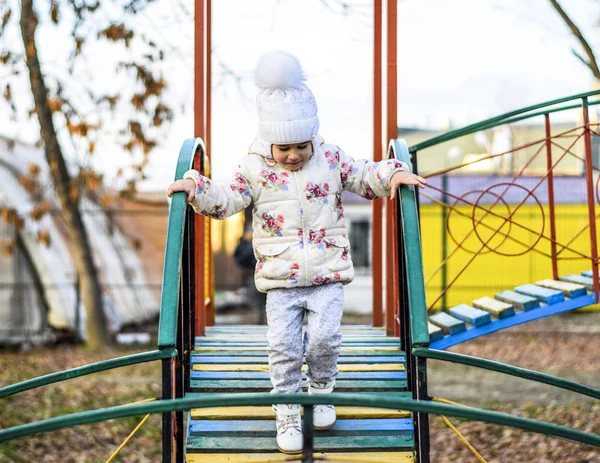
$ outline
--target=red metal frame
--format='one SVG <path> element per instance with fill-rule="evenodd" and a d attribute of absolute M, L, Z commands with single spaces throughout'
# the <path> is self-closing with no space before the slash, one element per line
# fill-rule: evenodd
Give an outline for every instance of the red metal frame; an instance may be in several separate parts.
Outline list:
<path fill-rule="evenodd" d="M 387 72 L 386 113 L 386 140 L 396 139 L 398 135 L 397 116 L 397 0 L 387 0 L 387 35 L 386 39 L 387 47 Z M 386 283 L 386 331 L 388 335 L 397 335 L 399 331 L 399 326 L 396 320 L 396 311 L 394 295 L 398 290 L 397 283 L 394 279 L 394 240 L 393 228 L 394 216 L 393 212 L 395 208 L 393 203 L 388 201 L 386 205 L 386 271 L 385 275 Z"/>
<path fill-rule="evenodd" d="M 373 95 L 373 161 L 381 161 L 383 157 L 382 122 L 382 59 L 381 55 L 382 49 L 382 0 L 374 0 L 374 58 L 373 62 L 374 70 Z M 373 326 L 379 327 L 383 326 L 383 268 L 382 261 L 383 239 L 383 222 L 382 218 L 383 202 L 380 198 L 372 202 L 372 237 L 371 241 L 372 257 L 372 320 Z"/>
<path fill-rule="evenodd" d="M 588 99 L 584 97 L 583 102 L 584 138 L 586 166 L 586 181 L 588 201 L 589 225 L 590 232 L 591 258 L 593 282 L 593 288 L 596 302 L 598 302 L 599 292 L 600 289 L 598 271 L 598 256 L 595 211 L 594 182 L 593 181 L 593 166 L 591 142 L 591 136 L 588 103 Z"/>
<path fill-rule="evenodd" d="M 195 0 L 195 40 L 196 46 L 194 52 L 195 65 L 194 78 L 194 136 L 202 138 L 205 143 L 205 159 L 196 163 L 194 167 L 202 172 L 208 171 L 209 166 L 205 165 L 210 158 L 211 126 L 211 80 L 210 76 L 211 64 L 211 0 Z M 214 308 L 213 293 L 214 277 L 212 273 L 212 255 L 210 247 L 210 225 L 207 219 L 197 214 L 194 218 L 196 234 L 195 259 L 196 269 L 201 270 L 195 273 L 196 296 L 195 301 L 196 312 L 195 335 L 200 336 L 205 334 L 205 327 L 214 324 Z"/>
<path fill-rule="evenodd" d="M 376 162 L 383 159 L 383 149 L 388 140 L 397 138 L 397 119 L 396 115 L 397 81 L 396 43 L 397 37 L 397 11 L 396 0 L 387 0 L 387 34 L 386 38 L 387 52 L 386 72 L 387 78 L 387 93 L 383 96 L 382 85 L 382 30 L 383 0 L 374 0 L 374 84 L 373 157 Z M 194 136 L 204 139 L 208 160 L 211 154 L 211 0 L 195 0 L 195 83 L 194 112 Z M 206 326 L 214 325 L 215 312 L 212 298 L 214 282 L 211 248 L 199 244 L 210 242 L 210 227 L 202 217 L 195 216 L 195 225 L 197 242 L 195 259 L 196 268 L 206 270 L 196 273 L 196 314 L 195 335 L 204 335 Z M 383 239 L 383 200 L 373 201 L 372 255 L 373 307 L 372 318 L 374 326 L 383 326 Z M 393 277 L 394 254 L 391 250 L 386 253 L 386 324 L 388 333 L 398 333 L 398 325 L 395 319 L 395 295 L 398 291 L 397 283 Z M 393 205 L 386 206 L 386 246 L 391 247 Z M 382 121 L 384 97 L 386 101 L 387 125 L 384 137 Z M 209 274 L 205 281 L 204 274 L 207 270 Z"/>
<path fill-rule="evenodd" d="M 555 208 L 554 195 L 554 179 L 552 165 L 552 156 L 551 133 L 550 118 L 549 114 L 545 114 L 545 125 L 547 164 L 548 177 L 547 175 L 548 187 L 549 215 L 549 220 L 551 239 L 552 269 L 553 279 L 558 280 L 558 264 L 557 257 L 556 234 Z"/>

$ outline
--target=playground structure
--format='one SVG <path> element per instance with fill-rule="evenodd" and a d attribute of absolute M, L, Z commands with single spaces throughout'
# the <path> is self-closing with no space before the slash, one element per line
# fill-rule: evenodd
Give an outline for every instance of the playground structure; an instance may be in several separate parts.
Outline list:
<path fill-rule="evenodd" d="M 555 386 L 599 399 L 600 390 L 560 378 L 480 358 L 445 352 L 443 342 L 451 345 L 517 324 L 597 303 L 598 288 L 596 218 L 598 166 L 592 163 L 590 138 L 598 126 L 588 121 L 589 98 L 600 92 L 592 92 L 509 113 L 409 148 L 400 140 L 391 141 L 389 155 L 416 165 L 416 152 L 474 131 L 539 116 L 548 121 L 549 136 L 538 142 L 548 161 L 548 170 L 538 175 L 528 194 L 535 195 L 534 205 L 548 214 L 550 225 L 536 232 L 518 217 L 518 203 L 501 194 L 493 195 L 502 205 L 498 210 L 480 200 L 467 205 L 475 211 L 465 216 L 476 225 L 485 224 L 489 234 L 467 244 L 467 235 L 453 249 L 447 248 L 445 262 L 461 253 L 469 265 L 462 265 L 440 292 L 432 295 L 430 286 L 437 269 L 423 269 L 421 250 L 436 246 L 432 243 L 420 244 L 418 197 L 413 187 L 403 187 L 394 211 L 393 238 L 394 273 L 386 280 L 396 295 L 391 326 L 345 326 L 337 389 L 326 401 L 339 406 L 339 422 L 327 433 L 313 434 L 311 407 L 304 412 L 305 449 L 297 461 L 429 461 L 429 414 L 467 418 L 525 429 L 600 447 L 600 436 L 552 424 L 479 409 L 432 401 L 427 392 L 427 358 L 431 358 L 475 366 Z M 165 260 L 158 350 L 109 360 L 0 388 L 0 397 L 83 375 L 142 362 L 159 360 L 163 363 L 162 400 L 153 403 L 127 405 L 61 416 L 0 431 L 0 442 L 64 427 L 150 413 L 163 413 L 163 461 L 294 461 L 276 451 L 273 415 L 268 405 L 282 400 L 281 395 L 269 394 L 264 328 L 251 326 L 203 326 L 202 335 L 194 333 L 203 308 L 196 305 L 195 277 L 207 267 L 195 265 L 199 248 L 195 219 L 182 194 L 175 195 L 170 208 Z M 506 315 L 508 295 L 495 306 L 489 301 L 487 324 L 477 319 L 483 314 L 457 304 L 460 309 L 434 314 L 427 313 L 445 295 L 454 302 L 451 285 L 493 245 L 496 254 L 507 241 L 545 259 L 548 281 L 526 283 L 520 274 L 518 284 L 504 287 L 514 299 L 511 315 Z M 559 226 L 552 210 L 554 196 L 550 195 L 544 208 L 539 208 L 540 199 L 535 190 L 544 182 L 552 192 L 553 171 L 565 156 L 576 156 L 585 166 L 585 175 L 579 177 L 588 198 L 588 219 L 583 228 Z M 175 179 L 204 158 L 204 146 L 200 139 L 186 140 L 180 152 Z M 551 134 L 550 114 L 574 109 L 584 111 L 583 124 L 567 133 Z M 534 235 L 533 245 L 527 244 L 522 236 L 506 233 L 505 221 Z M 317 397 L 300 394 L 284 399 L 308 405 L 320 402 Z M 466 213 L 451 200 L 444 203 L 451 214 Z M 480 212 L 494 217 L 495 223 L 474 220 Z M 473 327 L 457 331 L 455 326 L 470 317 Z M 577 139 L 582 141 L 584 157 L 577 156 Z M 518 169 L 511 184 L 517 186 L 521 180 Z M 561 150 L 552 154 L 552 146 L 562 146 Z M 479 241 L 479 249 L 465 248 Z M 184 411 L 189 411 L 185 432 Z M 571 140 L 565 148 L 561 143 L 564 138 Z M 442 189 L 450 199 L 455 194 Z M 528 157 L 522 167 L 533 162 Z"/>
<path fill-rule="evenodd" d="M 119 367 L 157 360 L 162 362 L 162 399 L 153 403 L 131 404 L 62 416 L 0 430 L 0 442 L 67 427 L 122 417 L 162 413 L 163 462 L 274 461 L 407 461 L 429 462 L 429 414 L 458 417 L 505 425 L 600 447 L 600 436 L 544 422 L 434 400 L 428 395 L 427 358 L 433 358 L 487 369 L 551 385 L 599 399 L 600 390 L 560 378 L 487 360 L 443 351 L 447 347 L 521 323 L 596 304 L 599 295 L 597 238 L 598 164 L 592 158 L 592 136 L 600 136 L 597 123 L 591 123 L 589 107 L 599 103 L 593 99 L 599 92 L 591 92 L 507 113 L 409 147 L 397 137 L 396 108 L 396 1 L 387 2 L 387 95 L 382 93 L 382 2 L 375 1 L 374 134 L 382 133 L 382 103 L 387 102 L 385 139 L 374 138 L 374 161 L 383 158 L 384 139 L 389 148 L 387 155 L 409 163 L 417 173 L 419 158 L 427 155 L 427 150 L 479 131 L 541 118 L 547 131 L 542 139 L 467 163 L 462 162 L 429 174 L 430 187 L 418 195 L 413 187 L 402 187 L 400 198 L 385 209 L 385 234 L 381 200 L 373 202 L 373 323 L 369 326 L 345 326 L 338 383 L 327 402 L 339 406 L 338 424 L 326 433 L 313 433 L 311 405 L 320 403 L 319 396 L 270 394 L 264 328 L 252 326 L 215 326 L 209 219 L 193 214 L 182 194 L 175 194 L 170 207 L 163 276 L 158 345 L 154 351 L 99 362 L 0 388 L 0 399 L 26 390 Z M 181 149 L 174 177 L 178 180 L 191 166 L 210 176 L 210 1 L 197 0 L 196 101 L 195 139 L 186 140 Z M 274 416 L 269 405 L 283 401 L 303 404 L 305 443 L 302 455 L 295 458 L 281 454 L 276 449 Z M 584 219 L 580 213 L 561 222 L 557 209 L 565 194 L 556 190 L 555 177 L 562 161 L 573 157 L 584 166 L 578 179 L 585 197 Z M 474 164 L 510 156 L 516 169 L 510 172 L 510 180 L 469 189 L 451 180 Z M 484 287 L 476 301 L 464 299 L 455 283 L 475 273 L 488 272 L 502 288 Z M 438 235 L 420 233 L 420 216 L 428 202 L 444 211 Z M 565 133 L 553 133 L 551 118 L 577 109 L 582 122 Z M 493 253 L 505 265 L 502 272 L 481 266 L 481 256 Z M 535 256 L 526 264 L 544 273 L 544 278 L 529 280 L 524 272 L 514 272 Z M 425 251 L 442 257 L 434 268 L 422 266 Z"/>

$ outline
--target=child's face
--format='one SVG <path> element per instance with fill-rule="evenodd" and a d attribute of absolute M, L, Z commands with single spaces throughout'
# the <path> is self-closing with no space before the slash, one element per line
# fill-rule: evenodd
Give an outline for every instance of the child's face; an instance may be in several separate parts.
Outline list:
<path fill-rule="evenodd" d="M 272 145 L 272 152 L 275 162 L 291 171 L 296 171 L 301 169 L 311 157 L 312 153 L 312 143 L 308 141 L 302 143 L 282 145 Z"/>

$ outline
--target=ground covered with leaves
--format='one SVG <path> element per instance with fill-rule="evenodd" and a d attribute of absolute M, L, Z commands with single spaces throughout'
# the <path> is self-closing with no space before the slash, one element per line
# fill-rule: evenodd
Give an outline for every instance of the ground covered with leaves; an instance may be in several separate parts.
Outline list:
<path fill-rule="evenodd" d="M 456 352 L 483 357 L 552 374 L 600 388 L 600 362 L 596 354 L 600 351 L 600 312 L 581 314 L 571 314 L 542 320 L 477 339 L 451 349 Z M 446 363 L 431 361 L 429 365 L 430 395 L 465 404 L 567 426 L 584 431 L 600 434 L 600 402 L 574 393 L 499 374 Z M 64 414 L 129 403 L 159 396 L 161 392 L 159 361 L 78 378 L 26 392 L 0 400 L 0 429 Z M 0 463 L 36 462 L 104 462 L 138 424 L 143 417 L 134 417 L 61 430 L 0 444 Z M 511 428 L 450 418 L 452 422 L 488 463 L 542 462 L 581 463 L 600 462 L 600 449 Z M 137 352 L 150 350 L 154 347 L 111 347 L 98 354 L 73 346 L 64 345 L 24 351 L 4 350 L 0 352 L 0 387 L 48 373 Z M 159 462 L 161 458 L 161 421 L 159 416 L 152 416 L 114 461 L 119 462 Z M 439 417 L 431 417 L 431 462 L 479 462 Z M 369 320 L 347 318 L 347 322 L 365 323 Z"/>

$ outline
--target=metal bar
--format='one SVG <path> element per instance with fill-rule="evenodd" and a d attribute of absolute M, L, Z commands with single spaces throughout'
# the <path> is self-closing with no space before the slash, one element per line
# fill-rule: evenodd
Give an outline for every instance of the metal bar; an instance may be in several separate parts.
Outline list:
<path fill-rule="evenodd" d="M 316 405 L 324 400 L 317 395 L 303 394 L 273 394 L 267 393 L 212 394 L 208 397 L 198 397 L 119 406 L 61 416 L 0 430 L 0 443 L 38 433 L 56 430 L 76 425 L 95 423 L 111 419 L 142 415 L 150 413 L 167 413 L 177 410 L 188 410 L 195 408 L 234 406 L 244 406 L 250 403 L 256 406 L 266 406 L 279 403 L 297 403 L 303 405 Z M 333 392 L 327 398 L 328 403 L 338 406 L 346 405 L 401 410 L 457 417 L 508 426 L 553 436 L 600 447 L 600 436 L 566 427 L 498 412 L 426 401 L 389 397 L 371 396 L 367 393 L 351 394 Z"/>
<path fill-rule="evenodd" d="M 184 371 L 185 367 L 184 352 L 184 321 L 183 310 L 184 304 L 182 300 L 181 309 L 179 316 L 179 328 L 177 334 L 177 342 L 179 354 L 175 359 L 174 392 L 174 398 L 179 399 L 184 397 L 184 379 L 185 375 Z M 184 457 L 184 426 L 183 411 L 179 410 L 174 413 L 174 433 L 173 431 L 175 459 L 176 463 L 183 463 Z M 187 297 L 185 293 L 181 293 L 181 300 Z"/>
<path fill-rule="evenodd" d="M 90 374 L 122 367 L 157 360 L 170 359 L 177 355 L 177 351 L 171 347 L 167 349 L 158 350 L 135 354 L 102 361 L 42 376 L 0 388 L 0 398 L 5 397 L 28 390 Z"/>
<path fill-rule="evenodd" d="M 593 166 L 590 128 L 588 104 L 588 100 L 586 96 L 583 100 L 583 115 L 585 131 L 584 135 L 585 153 L 585 160 L 586 158 L 585 168 L 587 191 L 589 220 L 590 228 L 590 240 L 592 260 L 592 270 L 593 286 L 595 301 L 598 302 L 599 292 L 600 288 L 598 270 L 598 256 L 595 211 L 594 182 L 592 164 Z"/>
<path fill-rule="evenodd" d="M 387 32 L 386 41 L 387 55 L 386 59 L 387 63 L 386 69 L 387 73 L 386 112 L 386 140 L 396 139 L 398 135 L 397 118 L 397 0 L 387 0 Z M 388 335 L 393 335 L 396 331 L 396 323 L 394 311 L 394 286 L 396 283 L 393 277 L 393 261 L 394 257 L 392 252 L 386 252 L 386 274 L 385 278 L 386 282 L 386 301 L 385 305 L 386 315 L 386 331 Z M 393 229 L 392 224 L 393 220 L 392 205 L 388 203 L 385 208 L 386 214 L 386 224 L 385 241 L 387 249 L 392 249 L 390 242 L 393 236 Z"/>
<path fill-rule="evenodd" d="M 371 242 L 372 252 L 372 316 L 373 326 L 379 327 L 383 326 L 383 266 L 382 262 L 383 248 L 382 240 L 383 234 L 383 202 L 380 198 L 372 201 L 372 213 L 373 217 Z M 382 0 L 374 0 L 374 71 L 373 116 L 373 159 L 377 162 L 383 160 L 382 129 L 382 23 Z"/>
<path fill-rule="evenodd" d="M 405 238 L 402 232 L 402 228 L 403 214 L 400 201 L 396 201 L 396 206 L 397 212 L 396 219 L 397 221 L 395 237 L 398 244 L 397 255 L 398 253 L 398 272 L 397 272 L 399 291 L 399 295 L 397 300 L 399 316 L 400 340 L 400 349 L 405 352 L 410 352 L 412 341 L 410 331 L 410 310 L 409 306 L 406 258 L 405 249 Z M 410 379 L 412 365 L 407 361 L 407 375 Z"/>
<path fill-rule="evenodd" d="M 211 131 L 212 105 L 212 78 L 211 74 L 212 66 L 212 32 L 212 0 L 206 0 L 206 15 L 205 19 L 206 23 L 205 54 L 206 71 L 205 76 L 205 106 L 205 120 L 206 156 L 209 161 L 212 157 L 212 135 Z M 210 298 L 210 303 L 204 305 L 206 310 L 205 321 L 205 326 L 213 326 L 215 322 L 214 289 L 214 280 L 213 255 L 210 246 L 212 239 L 210 226 L 207 226 L 206 232 L 209 249 L 206 251 L 209 269 L 207 274 L 208 280 L 207 288 L 205 290 L 205 297 Z"/>
<path fill-rule="evenodd" d="M 313 406 L 304 407 L 303 428 L 303 448 L 302 463 L 313 463 L 314 461 L 313 457 L 314 445 L 314 436 L 313 413 Z"/>
<path fill-rule="evenodd" d="M 600 90 L 573 95 L 523 108 L 505 113 L 495 117 L 491 118 L 451 131 L 417 144 L 410 148 L 411 152 L 420 150 L 466 135 L 482 130 L 484 128 L 489 128 L 506 123 L 506 119 L 524 114 L 528 112 L 570 101 L 600 94 Z"/>
<path fill-rule="evenodd" d="M 194 136 L 206 140 L 205 89 L 205 0 L 195 0 L 195 46 L 194 53 L 195 65 L 194 96 Z M 204 272 L 197 272 L 195 285 L 197 289 L 195 306 L 196 310 L 196 322 L 195 331 L 196 335 L 201 336 L 205 334 L 205 326 L 204 301 L 205 297 L 204 278 Z M 194 247 L 195 261 L 196 268 L 203 268 L 204 256 L 204 248 L 197 243 L 203 243 L 205 230 L 204 223 L 204 217 L 199 215 L 194 218 L 195 228 L 198 232 L 196 246 Z M 199 160 L 193 164 L 195 169 L 202 172 L 201 163 L 203 161 Z"/>
<path fill-rule="evenodd" d="M 600 390 L 586 385 L 580 384 L 554 376 L 494 361 L 466 355 L 426 348 L 413 348 L 413 354 L 418 357 L 447 361 L 476 367 L 506 374 L 550 385 L 600 399 Z"/>
<path fill-rule="evenodd" d="M 162 413 L 162 463 L 171 463 L 173 460 L 174 444 L 173 440 L 174 434 L 174 427 L 173 412 L 169 410 Z M 165 402 L 173 399 L 173 385 L 174 361 L 171 359 L 166 359 L 162 361 L 162 398 Z"/>
<path fill-rule="evenodd" d="M 441 300 L 442 310 L 447 310 L 447 297 L 446 292 L 448 280 L 447 270 L 448 246 L 448 232 L 447 228 L 448 210 L 448 197 L 447 193 L 448 187 L 448 174 L 442 174 L 442 194 L 441 198 L 442 226 L 442 259 L 441 276 L 442 298 Z"/>
<path fill-rule="evenodd" d="M 425 463 L 430 462 L 430 441 L 429 418 L 427 413 L 419 411 L 415 413 L 415 430 L 418 437 L 417 443 L 418 449 L 418 457 L 420 462 Z M 413 396 L 417 401 L 430 401 L 431 399 L 428 394 L 427 387 L 427 367 L 425 359 L 416 358 L 414 355 L 411 355 L 414 364 L 415 378 L 415 392 Z"/>
<path fill-rule="evenodd" d="M 556 234 L 555 212 L 554 193 L 553 171 L 550 120 L 549 114 L 545 114 L 545 125 L 547 165 L 548 174 L 547 178 L 548 184 L 549 223 L 550 227 L 551 242 L 552 268 L 553 279 L 558 280 L 558 264 L 557 257 Z"/>
<path fill-rule="evenodd" d="M 196 336 L 201 336 L 205 335 L 206 320 L 205 319 L 206 314 L 205 309 L 205 296 L 206 292 L 205 283 L 205 270 L 204 266 L 205 258 L 205 250 L 204 241 L 206 233 L 206 219 L 203 215 L 196 214 L 194 218 L 194 228 L 197 232 L 194 245 L 192 249 L 194 256 L 194 267 L 198 270 L 195 274 L 195 280 L 194 284 L 195 288 L 195 327 L 194 331 Z M 201 172 L 203 171 L 200 158 L 194 167 Z"/>

